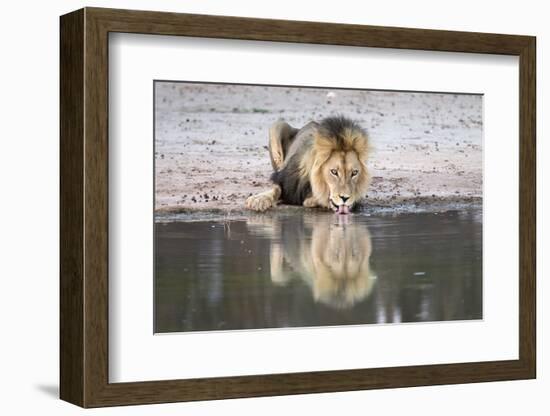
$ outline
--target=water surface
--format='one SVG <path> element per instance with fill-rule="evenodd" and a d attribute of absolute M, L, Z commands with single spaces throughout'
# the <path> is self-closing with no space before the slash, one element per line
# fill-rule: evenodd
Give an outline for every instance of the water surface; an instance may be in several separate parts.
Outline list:
<path fill-rule="evenodd" d="M 376 215 L 356 214 L 340 216 L 325 212 L 271 213 L 238 220 L 216 220 L 185 222 L 167 222 L 155 224 L 155 332 L 201 331 L 362 324 L 482 319 L 482 238 L 481 209 L 438 213 L 411 213 L 395 215 Z"/>

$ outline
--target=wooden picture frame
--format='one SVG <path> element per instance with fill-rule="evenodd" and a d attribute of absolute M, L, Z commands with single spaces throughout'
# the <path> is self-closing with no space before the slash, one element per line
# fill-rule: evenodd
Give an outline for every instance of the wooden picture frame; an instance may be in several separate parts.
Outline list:
<path fill-rule="evenodd" d="M 534 37 L 524 36 L 383 27 L 138 11 L 86 8 L 62 16 L 60 20 L 60 63 L 61 71 L 60 112 L 61 167 L 60 264 L 60 395 L 62 399 L 83 407 L 91 407 L 342 391 L 536 378 L 535 279 L 536 224 L 535 131 L 536 124 L 535 65 L 536 42 Z M 281 374 L 123 383 L 109 383 L 108 374 L 108 139 L 108 36 L 110 32 L 305 43 L 509 55 L 519 56 L 520 183 L 519 322 L 519 360 L 514 360 Z"/>

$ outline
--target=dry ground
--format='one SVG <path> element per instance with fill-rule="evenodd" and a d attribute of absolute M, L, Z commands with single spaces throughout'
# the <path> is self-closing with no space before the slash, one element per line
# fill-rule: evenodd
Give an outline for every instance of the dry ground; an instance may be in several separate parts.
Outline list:
<path fill-rule="evenodd" d="M 268 188 L 271 169 L 267 147 L 267 132 L 271 124 L 281 117 L 296 127 L 329 115 L 342 114 L 354 119 L 367 129 L 374 150 L 369 165 L 373 180 L 364 204 L 371 207 L 395 207 L 410 204 L 467 204 L 480 201 L 482 194 L 482 97 L 477 95 L 389 92 L 204 84 L 170 83 L 155 83 L 155 153 L 156 209 L 157 213 L 211 209 L 231 210 L 242 209 L 246 198 L 252 194 Z"/>

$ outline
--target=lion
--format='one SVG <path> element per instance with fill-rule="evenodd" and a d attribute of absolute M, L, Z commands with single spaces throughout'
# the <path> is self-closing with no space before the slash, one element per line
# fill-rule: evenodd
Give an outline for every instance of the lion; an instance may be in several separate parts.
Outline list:
<path fill-rule="evenodd" d="M 365 195 L 370 182 L 370 176 L 366 165 L 369 154 L 369 142 L 366 131 L 355 122 L 343 116 L 327 117 L 319 122 L 311 122 L 300 129 L 294 128 L 283 120 L 275 122 L 269 132 L 269 152 L 273 170 L 271 177 L 273 184 L 272 189 L 249 197 L 246 202 L 247 208 L 257 211 L 265 211 L 281 202 L 285 204 L 327 208 L 339 214 L 348 214 Z"/>

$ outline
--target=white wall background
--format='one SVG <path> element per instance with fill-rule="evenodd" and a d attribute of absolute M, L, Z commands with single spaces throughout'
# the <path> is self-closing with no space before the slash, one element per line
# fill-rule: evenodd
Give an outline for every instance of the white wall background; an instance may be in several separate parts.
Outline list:
<path fill-rule="evenodd" d="M 310 395 L 90 410 L 87 414 L 202 415 L 239 413 L 268 415 L 314 413 L 318 415 L 379 413 L 390 414 L 404 413 L 416 415 L 515 414 L 543 415 L 549 412 L 550 362 L 544 354 L 549 332 L 542 329 L 550 310 L 543 303 L 550 300 L 550 286 L 543 281 L 549 264 L 542 256 L 550 234 L 548 223 L 542 217 L 542 212 L 549 209 L 548 191 L 542 192 L 549 170 L 541 165 L 550 162 L 550 145 L 543 140 L 544 104 L 550 100 L 550 93 L 545 75 L 550 69 L 546 62 L 550 52 L 550 29 L 545 2 L 526 0 L 521 2 L 497 1 L 394 1 L 364 2 L 345 0 L 334 2 L 283 0 L 274 1 L 230 0 L 224 2 L 212 0 L 172 1 L 167 0 L 81 1 L 58 0 L 46 2 L 4 2 L 0 16 L 1 45 L 0 82 L 0 184 L 2 192 L 0 211 L 1 277 L 5 286 L 0 293 L 1 338 L 0 347 L 0 411 L 4 414 L 45 414 L 68 415 L 81 413 L 81 409 L 58 400 L 58 123 L 59 53 L 58 16 L 84 6 L 94 6 L 304 20 L 534 35 L 538 37 L 538 214 L 538 341 L 538 380 L 344 393 Z"/>

